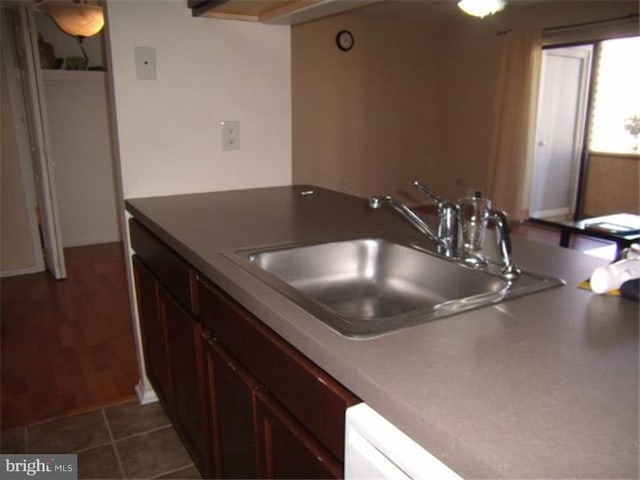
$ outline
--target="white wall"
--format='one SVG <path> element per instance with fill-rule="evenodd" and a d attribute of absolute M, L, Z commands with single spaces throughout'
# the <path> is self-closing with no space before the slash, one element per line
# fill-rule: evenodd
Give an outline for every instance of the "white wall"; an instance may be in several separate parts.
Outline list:
<path fill-rule="evenodd" d="M 185 1 L 107 0 L 107 54 L 112 82 L 112 107 L 118 159 L 119 195 L 126 198 L 291 184 L 291 68 L 290 27 L 275 26 L 192 17 Z M 145 375 L 131 264 L 128 260 L 127 265 L 133 322 L 140 376 L 136 390 L 142 403 L 153 401 L 155 396 Z M 157 80 L 137 80 L 134 57 L 135 46 L 153 47 L 156 52 Z M 241 151 L 222 151 L 220 121 L 240 120 Z M 125 242 L 129 260 L 130 245 Z"/>
<path fill-rule="evenodd" d="M 161 0 L 152 2 L 135 0 L 107 2 L 112 72 L 124 197 L 134 197 L 291 184 L 291 133 L 290 28 L 285 26 L 274 26 L 192 17 L 184 1 Z M 157 80 L 136 80 L 134 46 L 154 47 L 156 52 Z M 241 127 L 241 151 L 222 152 L 220 122 L 224 120 L 239 120 Z"/>
<path fill-rule="evenodd" d="M 99 72 L 43 70 L 43 76 L 48 122 L 53 160 L 55 164 L 55 179 L 63 243 L 63 247 L 120 241 L 120 236 L 108 108 L 106 73 Z"/>

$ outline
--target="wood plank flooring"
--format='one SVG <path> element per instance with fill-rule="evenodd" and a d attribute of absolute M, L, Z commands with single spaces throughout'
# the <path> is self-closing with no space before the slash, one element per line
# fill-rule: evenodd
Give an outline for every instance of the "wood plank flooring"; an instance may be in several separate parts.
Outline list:
<path fill-rule="evenodd" d="M 47 272 L 1 279 L 0 334 L 1 357 L 0 428 L 5 430 L 68 414 L 95 408 L 134 397 L 134 386 L 138 379 L 122 243 L 111 243 L 65 249 L 68 274 L 68 280 L 56 281 Z"/>

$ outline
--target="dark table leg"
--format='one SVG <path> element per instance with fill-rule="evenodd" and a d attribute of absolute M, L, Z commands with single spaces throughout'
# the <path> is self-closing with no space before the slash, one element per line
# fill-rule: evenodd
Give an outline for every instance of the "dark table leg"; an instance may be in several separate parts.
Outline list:
<path fill-rule="evenodd" d="M 616 241 L 616 250 L 615 259 L 618 259 L 621 253 L 625 248 L 629 248 L 634 242 L 635 241 L 625 240 L 621 239 Z"/>
<path fill-rule="evenodd" d="M 563 247 L 568 248 L 571 234 L 571 231 L 567 228 L 562 227 L 560 233 L 560 246 Z"/>

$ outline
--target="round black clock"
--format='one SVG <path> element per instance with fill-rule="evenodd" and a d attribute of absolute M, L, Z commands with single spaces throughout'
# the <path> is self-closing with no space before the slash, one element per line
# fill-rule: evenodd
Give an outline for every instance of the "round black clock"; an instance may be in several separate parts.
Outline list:
<path fill-rule="evenodd" d="M 336 43 L 339 49 L 345 52 L 351 50 L 354 44 L 354 39 L 353 35 L 350 31 L 346 30 L 342 30 L 337 33 L 336 38 Z"/>

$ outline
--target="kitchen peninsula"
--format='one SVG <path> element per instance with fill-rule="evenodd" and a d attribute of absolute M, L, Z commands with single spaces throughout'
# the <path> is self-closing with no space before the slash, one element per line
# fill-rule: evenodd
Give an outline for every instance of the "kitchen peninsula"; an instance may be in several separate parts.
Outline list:
<path fill-rule="evenodd" d="M 337 381 L 338 399 L 347 405 L 361 399 L 464 478 L 505 477 L 638 478 L 638 304 L 625 299 L 595 295 L 575 287 L 603 262 L 576 252 L 513 238 L 514 262 L 523 269 L 563 278 L 566 285 L 369 339 L 356 340 L 344 337 L 234 263 L 221 252 L 255 247 L 359 238 L 403 239 L 421 245 L 429 241 L 393 212 L 370 210 L 366 200 L 311 186 L 290 186 L 249 190 L 129 199 L 126 207 L 144 233 L 165 245 L 200 277 L 200 294 L 211 291 L 247 311 L 307 359 L 329 377 L 321 382 Z M 320 443 L 338 456 L 330 438 L 320 429 L 316 435 Z M 195 317 L 202 313 L 202 305 L 187 297 Z"/>

